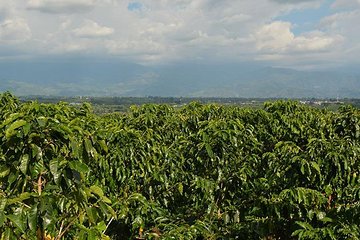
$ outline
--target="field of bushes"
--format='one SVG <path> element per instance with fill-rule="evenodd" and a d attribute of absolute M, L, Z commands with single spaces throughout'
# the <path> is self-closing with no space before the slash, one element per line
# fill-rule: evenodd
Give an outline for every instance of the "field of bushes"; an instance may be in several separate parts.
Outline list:
<path fill-rule="evenodd" d="M 73 239 L 198 239 L 360 239 L 360 110 L 350 106 L 343 106 L 337 112 L 312 108 L 293 101 L 280 101 L 265 103 L 262 109 L 257 109 L 209 104 L 191 103 L 176 109 L 166 105 L 153 105 L 133 106 L 127 114 L 94 115 L 90 104 L 75 106 L 66 103 L 46 104 L 35 102 L 21 102 L 9 93 L 2 93 L 0 97 L 0 239 L 44 239 L 48 240 Z"/>

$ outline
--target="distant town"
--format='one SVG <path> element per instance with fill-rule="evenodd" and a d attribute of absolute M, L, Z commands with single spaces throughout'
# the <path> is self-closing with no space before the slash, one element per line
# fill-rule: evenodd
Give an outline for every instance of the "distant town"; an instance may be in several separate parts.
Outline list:
<path fill-rule="evenodd" d="M 352 105 L 356 107 L 360 107 L 360 99 L 347 98 L 343 99 L 336 98 L 326 99 L 318 99 L 314 98 L 306 99 L 291 99 L 269 98 L 229 98 L 207 97 L 202 98 L 200 97 L 159 97 L 155 96 L 137 97 L 103 97 L 81 96 L 68 97 L 56 96 L 24 96 L 20 98 L 23 102 L 30 101 L 37 101 L 41 103 L 48 103 L 67 102 L 71 105 L 80 105 L 85 102 L 92 103 L 95 112 L 103 113 L 116 112 L 126 112 L 132 105 L 155 104 L 168 104 L 174 107 L 180 107 L 191 102 L 198 102 L 204 104 L 210 104 L 208 103 L 227 105 L 237 105 L 247 107 L 261 108 L 265 102 L 280 100 L 294 100 L 306 105 L 322 108 L 327 108 L 331 110 L 337 110 L 342 105 Z"/>

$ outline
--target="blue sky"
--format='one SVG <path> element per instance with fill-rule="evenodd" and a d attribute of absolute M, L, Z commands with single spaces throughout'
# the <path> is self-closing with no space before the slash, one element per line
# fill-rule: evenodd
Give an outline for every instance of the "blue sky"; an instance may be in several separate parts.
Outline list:
<path fill-rule="evenodd" d="M 141 10 L 143 6 L 141 2 L 130 2 L 128 5 L 128 10 L 132 11 Z"/>
<path fill-rule="evenodd" d="M 360 22 L 360 0 L 243 0 L 239 1 L 229 0 L 140 0 L 136 1 L 118 0 L 13 0 L 11 1 L 0 1 L 0 62 L 19 61 L 25 59 L 59 59 L 74 58 L 113 59 L 147 65 L 175 64 L 194 61 L 217 63 L 258 62 L 271 66 L 305 69 L 321 69 L 359 63 L 360 55 L 360 31 L 354 31 L 355 23 Z"/>
<path fill-rule="evenodd" d="M 294 34 L 298 35 L 312 30 L 317 28 L 316 27 L 322 19 L 333 14 L 333 13 L 337 11 L 331 8 L 332 4 L 334 4 L 335 0 L 326 0 L 320 5 L 313 8 L 307 8 L 303 9 L 293 10 L 288 13 L 276 17 L 275 19 L 282 21 L 290 22 L 294 25 L 293 30 Z"/>

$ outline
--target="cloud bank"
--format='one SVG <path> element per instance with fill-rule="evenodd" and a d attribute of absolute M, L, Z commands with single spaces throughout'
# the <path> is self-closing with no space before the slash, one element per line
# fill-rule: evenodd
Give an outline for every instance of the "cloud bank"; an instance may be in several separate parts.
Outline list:
<path fill-rule="evenodd" d="M 28 3 L 27 8 L 31 10 L 36 10 L 41 12 L 50 13 L 54 13 L 58 14 L 63 13 L 77 13 L 86 12 L 90 10 L 95 6 L 95 2 L 91 0 L 29 0 Z"/>
<path fill-rule="evenodd" d="M 85 56 L 89 54 L 101 57 L 116 57 L 143 64 L 162 64 L 183 61 L 217 61 L 221 62 L 252 61 L 267 61 L 270 65 L 296 67 L 303 66 L 308 59 L 314 59 L 320 63 L 336 64 L 357 61 L 360 54 L 359 47 L 360 33 L 354 30 L 354 23 L 360 22 L 360 0 L 335 0 L 329 5 L 328 1 L 316 0 L 244 0 L 240 1 L 226 0 L 219 1 L 215 0 L 139 0 L 135 1 L 111 0 L 13 0 L 0 2 L 0 51 L 32 57 L 54 55 L 59 56 L 73 54 Z M 297 25 L 291 21 L 292 12 L 301 11 L 319 11 L 328 5 L 328 14 L 323 17 L 309 29 L 300 33 L 295 32 Z M 284 14 L 290 15 L 290 20 L 280 20 Z"/>

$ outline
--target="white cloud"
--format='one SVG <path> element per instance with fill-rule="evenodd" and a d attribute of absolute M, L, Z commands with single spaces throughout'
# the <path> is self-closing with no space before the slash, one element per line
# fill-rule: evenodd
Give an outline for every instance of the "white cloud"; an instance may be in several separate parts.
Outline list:
<path fill-rule="evenodd" d="M 293 33 L 290 31 L 291 23 L 278 21 L 266 25 L 256 32 L 255 39 L 256 37 L 256 43 L 258 50 L 263 51 L 278 51 L 282 52 L 287 50 L 289 46 L 295 38 Z"/>
<path fill-rule="evenodd" d="M 53 13 L 73 13 L 86 12 L 92 9 L 95 5 L 95 1 L 93 0 L 28 0 L 28 6 L 27 4 L 28 9 L 42 11 L 40 12 Z"/>
<path fill-rule="evenodd" d="M 251 20 L 251 16 L 243 13 L 242 14 L 238 14 L 227 16 L 226 16 L 218 21 L 219 23 L 232 24 L 236 24 L 248 21 L 249 20 Z"/>
<path fill-rule="evenodd" d="M 334 14 L 325 18 L 306 33 L 295 34 L 292 28 L 293 24 L 289 22 L 274 21 L 285 14 L 291 17 L 291 11 L 309 9 L 315 10 L 326 0 L 243 0 L 239 1 L 225 0 L 109 0 L 0 0 L 1 43 L 17 42 L 13 50 L 2 44 L 0 50 L 13 51 L 22 54 L 44 55 L 53 54 L 97 54 L 103 57 L 114 55 L 139 62 L 149 61 L 156 63 L 160 62 L 183 61 L 190 59 L 204 59 L 204 61 L 251 61 L 255 59 L 269 59 L 279 65 L 289 63 L 286 58 L 292 56 L 294 65 L 301 57 L 304 61 L 306 55 L 318 60 L 331 61 L 336 58 L 350 59 L 344 53 L 351 51 L 359 52 L 358 48 L 360 33 L 354 30 L 355 23 L 360 22 L 360 10 L 355 8 L 360 0 L 336 0 L 332 7 Z M 129 2 L 142 6 L 132 11 L 128 10 Z M 337 9 L 342 5 L 351 3 L 352 9 Z"/>
<path fill-rule="evenodd" d="M 359 19 L 360 21 L 360 10 L 352 10 L 354 11 L 339 12 L 323 18 L 320 22 L 320 27 L 324 28 L 328 30 L 346 32 L 352 32 L 356 33 L 359 31 L 353 31 L 353 26 Z"/>
<path fill-rule="evenodd" d="M 0 6 L 0 21 L 2 21 L 6 18 L 7 14 L 7 10 L 8 11 L 5 7 L 6 6 Z"/>
<path fill-rule="evenodd" d="M 304 51 L 309 52 L 327 50 L 331 50 L 330 48 L 334 46 L 334 44 L 341 42 L 343 38 L 340 35 L 336 36 L 328 36 L 322 32 L 312 32 L 302 36 L 295 37 L 293 41 L 293 49 L 296 51 Z"/>
<path fill-rule="evenodd" d="M 269 53 L 273 53 L 280 54 L 278 53 L 301 52 L 308 52 L 328 50 L 331 47 L 337 42 L 341 41 L 341 37 L 339 36 L 334 37 L 328 36 L 324 33 L 319 31 L 316 31 L 305 34 L 299 36 L 295 36 L 291 30 L 292 24 L 288 22 L 276 21 L 261 27 L 256 33 L 255 36 L 257 49 L 261 52 Z"/>
<path fill-rule="evenodd" d="M 31 35 L 31 31 L 27 23 L 24 19 L 18 18 L 14 18 L 16 19 L 7 19 L 0 23 L 0 42 L 7 43 L 19 43 L 24 42 L 30 39 Z"/>
<path fill-rule="evenodd" d="M 326 17 L 320 22 L 319 26 L 326 31 L 330 33 L 343 35 L 344 37 L 343 49 L 339 51 L 336 57 L 341 60 L 345 62 L 360 63 L 360 32 L 356 30 L 357 25 L 360 21 L 360 9 L 351 9 L 353 10 L 339 12 Z"/>
<path fill-rule="evenodd" d="M 42 42 L 43 48 L 50 54 L 54 54 L 58 55 L 75 53 L 76 54 L 99 54 L 99 52 L 105 52 L 105 41 L 113 34 L 114 30 L 110 28 L 102 26 L 95 22 L 91 20 L 84 20 L 81 25 L 76 22 L 68 19 L 60 23 L 57 31 L 52 33 L 47 34 L 44 38 Z"/>
<path fill-rule="evenodd" d="M 355 8 L 360 6 L 360 0 L 337 0 L 332 4 L 332 8 L 352 8 L 356 7 Z"/>
<path fill-rule="evenodd" d="M 85 38 L 93 38 L 104 37 L 112 35 L 114 33 L 114 29 L 109 27 L 101 26 L 97 23 L 91 20 L 86 20 L 84 24 L 79 28 L 74 29 L 73 32 L 75 36 Z"/>

